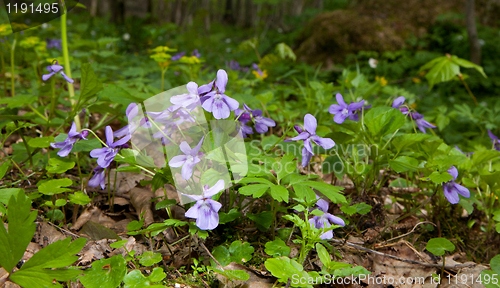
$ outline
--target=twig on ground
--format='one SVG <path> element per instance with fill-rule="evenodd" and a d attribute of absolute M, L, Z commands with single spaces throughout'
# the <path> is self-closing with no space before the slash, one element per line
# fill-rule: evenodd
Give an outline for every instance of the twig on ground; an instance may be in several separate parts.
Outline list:
<path fill-rule="evenodd" d="M 425 224 L 427 223 L 436 226 L 434 223 L 427 221 L 422 221 L 424 222 L 420 222 L 415 225 L 412 230 L 406 233 L 393 238 L 387 240 L 380 243 L 374 245 L 376 249 L 377 248 L 380 248 L 385 247 L 385 244 L 392 241 L 397 239 L 402 238 L 414 232 L 418 225 Z"/>
<path fill-rule="evenodd" d="M 48 221 L 46 221 L 48 224 L 60 230 L 65 233 L 69 234 L 75 237 L 79 238 L 82 237 L 78 235 L 73 233 L 70 231 L 60 227 Z"/>
<path fill-rule="evenodd" d="M 207 253 L 214 261 L 220 268 L 223 272 L 224 270 L 223 266 L 218 262 L 218 261 L 210 252 L 201 240 L 199 242 L 204 249 Z"/>
<path fill-rule="evenodd" d="M 434 264 L 411 260 L 405 259 L 395 256 L 370 249 L 345 241 L 338 239 L 331 239 L 332 242 L 345 245 L 367 252 L 381 256 L 390 258 L 403 262 L 414 264 L 416 264 L 428 267 L 442 268 L 444 266 L 441 264 Z M 450 270 L 455 270 L 461 268 L 469 267 L 477 265 L 478 264 L 472 263 L 470 264 L 463 264 L 449 265 L 445 265 L 444 268 Z"/>

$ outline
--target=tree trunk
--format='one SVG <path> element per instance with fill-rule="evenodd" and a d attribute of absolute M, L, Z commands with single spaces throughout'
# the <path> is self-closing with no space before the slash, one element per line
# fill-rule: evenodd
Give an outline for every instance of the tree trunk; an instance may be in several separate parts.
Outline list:
<path fill-rule="evenodd" d="M 91 17 L 96 17 L 97 11 L 97 7 L 98 3 L 97 0 L 92 0 L 90 6 L 90 13 Z"/>
<path fill-rule="evenodd" d="M 465 10 L 466 18 L 466 24 L 467 30 L 470 49 L 470 61 L 480 66 L 481 58 L 481 46 L 478 38 L 475 20 L 475 0 L 466 0 L 466 12 Z"/>
<path fill-rule="evenodd" d="M 113 23 L 118 24 L 122 24 L 124 23 L 125 13 L 125 5 L 124 0 L 111 0 L 110 4 L 111 18 Z"/>

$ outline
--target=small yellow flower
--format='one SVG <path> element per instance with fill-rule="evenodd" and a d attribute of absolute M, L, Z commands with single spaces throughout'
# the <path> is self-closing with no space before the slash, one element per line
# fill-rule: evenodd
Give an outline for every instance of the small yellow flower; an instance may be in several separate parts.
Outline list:
<path fill-rule="evenodd" d="M 198 58 L 195 56 L 184 56 L 179 59 L 179 60 L 181 63 L 192 64 L 199 64 L 200 62 L 199 58 Z"/>
<path fill-rule="evenodd" d="M 421 79 L 419 78 L 413 77 L 412 80 L 414 83 L 420 83 L 421 81 Z"/>
<path fill-rule="evenodd" d="M 417 104 L 416 103 L 412 103 L 410 106 L 411 109 L 415 109 L 417 106 Z"/>
<path fill-rule="evenodd" d="M 388 81 L 384 78 L 386 77 L 381 77 L 377 76 L 376 75 L 375 80 L 380 82 L 381 86 L 382 87 L 386 86 L 388 83 Z"/>
<path fill-rule="evenodd" d="M 253 70 L 255 71 L 252 71 L 252 72 L 255 76 L 257 78 L 263 80 L 268 77 L 268 75 L 267 70 L 263 70 L 261 75 L 258 71 Z"/>

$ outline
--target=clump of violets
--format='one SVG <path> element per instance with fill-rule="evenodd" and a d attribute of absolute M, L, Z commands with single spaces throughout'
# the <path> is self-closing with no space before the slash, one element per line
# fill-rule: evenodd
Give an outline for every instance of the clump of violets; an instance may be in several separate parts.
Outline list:
<path fill-rule="evenodd" d="M 47 38 L 46 41 L 47 45 L 46 46 L 47 49 L 55 48 L 59 50 L 62 50 L 62 40 L 60 39 L 53 39 Z"/>
<path fill-rule="evenodd" d="M 169 59 L 172 61 L 177 61 L 183 57 L 186 53 L 185 51 L 181 52 L 180 52 L 176 54 Z"/>
<path fill-rule="evenodd" d="M 47 71 L 51 73 L 42 75 L 42 79 L 43 81 L 47 81 L 50 78 L 57 73 L 59 73 L 63 76 L 66 81 L 70 83 L 74 83 L 74 80 L 68 77 L 62 70 L 63 70 L 63 66 L 59 65 L 57 60 L 55 60 L 53 65 L 47 66 Z"/>
<path fill-rule="evenodd" d="M 492 142 L 493 146 L 494 149 L 498 151 L 500 151 L 500 141 L 498 137 L 493 134 L 490 130 L 488 130 L 488 134 Z"/>
<path fill-rule="evenodd" d="M 452 204 L 457 204 L 459 201 L 459 194 L 466 198 L 470 198 L 470 192 L 467 188 L 462 186 L 457 183 L 455 183 L 455 181 L 458 176 L 458 171 L 456 167 L 452 166 L 446 171 L 453 177 L 452 181 L 447 182 L 443 184 L 443 190 L 444 194 L 448 201 Z"/>
<path fill-rule="evenodd" d="M 251 130 L 251 127 L 246 126 L 243 129 L 243 125 L 245 125 L 251 118 L 255 124 L 255 129 L 259 134 L 267 133 L 270 127 L 275 127 L 276 125 L 275 121 L 269 118 L 262 116 L 263 112 L 259 109 L 252 110 L 250 107 L 245 104 L 243 104 L 244 109 L 235 109 L 235 115 L 242 125 L 241 128 L 244 134 L 244 138 L 246 138 L 246 134 L 253 134 L 253 130 Z"/>
<path fill-rule="evenodd" d="M 308 165 L 311 159 L 314 155 L 313 150 L 311 143 L 311 141 L 325 149 L 329 149 L 335 146 L 335 142 L 331 139 L 327 138 L 323 138 L 316 135 L 317 121 L 315 117 L 310 114 L 306 114 L 304 118 L 304 132 L 298 125 L 294 126 L 295 130 L 300 134 L 292 139 L 285 140 L 285 142 L 303 140 L 304 146 L 302 150 L 302 166 L 305 167 Z"/>
<path fill-rule="evenodd" d="M 131 135 L 127 134 L 121 139 L 114 142 L 114 135 L 112 130 L 110 126 L 106 126 L 105 133 L 106 139 L 106 143 L 107 147 L 95 149 L 90 152 L 90 156 L 94 158 L 98 158 L 97 161 L 98 165 L 102 168 L 107 168 L 115 158 L 120 149 L 128 147 L 127 142 L 131 139 Z"/>
<path fill-rule="evenodd" d="M 77 130 L 75 122 L 73 122 L 67 137 L 64 141 L 61 142 L 51 143 L 51 147 L 60 149 L 57 154 L 57 155 L 61 157 L 65 157 L 68 156 L 72 149 L 74 144 L 78 141 L 83 139 L 84 140 L 88 140 L 84 137 L 87 137 L 89 133 L 90 132 L 86 131 L 77 132 Z"/>
<path fill-rule="evenodd" d="M 410 114 L 410 115 L 415 122 L 418 128 L 421 132 L 426 133 L 426 129 L 424 128 L 436 128 L 436 126 L 430 123 L 424 119 L 424 115 L 421 114 L 415 111 L 410 112 L 407 107 L 401 107 L 404 103 L 405 102 L 405 98 L 404 96 L 400 96 L 393 101 L 392 107 L 398 109 L 405 115 Z"/>
<path fill-rule="evenodd" d="M 344 227 L 346 222 L 342 219 L 329 213 L 328 212 L 329 205 L 328 202 L 320 198 L 316 203 L 317 209 L 323 212 L 323 214 L 319 216 L 315 216 L 309 220 L 311 226 L 317 228 L 317 229 L 328 228 L 331 226 L 331 223 Z M 320 234 L 320 238 L 324 240 L 333 238 L 333 231 L 331 230 Z"/>
<path fill-rule="evenodd" d="M 342 95 L 339 93 L 336 94 L 336 99 L 338 103 L 339 104 L 332 104 L 329 108 L 329 113 L 335 115 L 333 119 L 337 124 L 341 124 L 348 118 L 353 115 L 355 111 L 362 108 L 365 100 L 356 103 L 346 104 L 344 100 Z M 359 116 L 358 119 L 359 121 Z"/>
<path fill-rule="evenodd" d="M 203 136 L 198 144 L 192 149 L 186 141 L 182 142 L 179 147 L 181 151 L 185 155 L 178 155 L 173 157 L 169 162 L 169 167 L 175 168 L 182 167 L 181 172 L 182 179 L 187 180 L 191 178 L 193 173 L 194 166 L 202 160 L 199 158 L 203 157 L 203 153 L 199 151 L 203 142 L 204 138 Z"/>
<path fill-rule="evenodd" d="M 202 107 L 208 112 L 213 113 L 214 119 L 227 119 L 229 116 L 231 111 L 238 109 L 239 105 L 238 101 L 231 98 L 224 94 L 226 86 L 228 81 L 228 77 L 226 71 L 219 69 L 217 73 L 217 77 L 212 91 L 201 97 Z M 209 88 L 201 86 L 205 89 Z"/>
<path fill-rule="evenodd" d="M 199 49 L 194 49 L 191 54 L 191 56 L 193 56 L 197 58 L 200 58 L 201 56 L 201 55 L 198 50 Z"/>
<path fill-rule="evenodd" d="M 209 188 L 209 185 L 204 185 L 202 195 L 192 195 L 182 194 L 192 199 L 193 200 L 197 201 L 185 214 L 186 217 L 196 219 L 196 225 L 202 230 L 213 230 L 218 226 L 219 222 L 219 217 L 218 212 L 221 208 L 222 204 L 210 198 L 215 195 L 224 189 L 224 180 L 220 179 L 213 187 Z"/>
<path fill-rule="evenodd" d="M 144 117 L 138 120 L 133 120 L 138 114 L 139 109 L 137 104 L 135 103 L 130 103 L 126 110 L 126 115 L 129 124 L 118 130 L 114 132 L 114 137 L 122 137 L 128 134 L 133 134 L 137 128 L 141 126 L 144 128 L 150 128 L 153 126 L 152 125 L 147 117 Z"/>

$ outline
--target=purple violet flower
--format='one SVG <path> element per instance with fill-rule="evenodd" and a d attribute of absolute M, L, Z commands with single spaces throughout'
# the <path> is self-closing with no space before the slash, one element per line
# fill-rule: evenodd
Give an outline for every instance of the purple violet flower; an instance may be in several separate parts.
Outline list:
<path fill-rule="evenodd" d="M 400 96 L 393 101 L 392 106 L 393 108 L 398 109 L 405 115 L 407 115 L 409 111 L 407 107 L 399 107 L 403 105 L 405 101 L 405 97 L 404 96 Z"/>
<path fill-rule="evenodd" d="M 235 114 L 236 116 L 240 115 L 243 111 L 246 111 L 250 113 L 245 113 L 239 118 L 244 117 L 245 120 L 250 114 L 251 112 L 251 119 L 252 117 L 255 124 L 255 129 L 258 133 L 262 134 L 267 132 L 268 131 L 268 127 L 275 127 L 276 125 L 275 121 L 269 118 L 263 117 L 262 116 L 263 113 L 262 110 L 258 109 L 253 110 L 249 108 L 250 107 L 245 104 L 243 104 L 244 109 L 237 109 L 235 110 Z"/>
<path fill-rule="evenodd" d="M 251 120 L 251 116 L 249 112 L 244 109 L 236 109 L 235 112 L 235 117 L 236 115 L 238 122 L 239 120 L 239 128 L 238 126 L 239 132 L 240 130 L 242 134 L 242 138 L 247 138 L 249 134 L 253 134 L 253 129 L 250 127 L 245 125 Z"/>
<path fill-rule="evenodd" d="M 411 117 L 415 120 L 416 124 L 420 131 L 424 132 L 422 133 L 426 133 L 425 127 L 426 128 L 436 128 L 436 126 L 430 123 L 423 119 L 424 115 L 419 114 L 419 113 L 415 111 L 410 113 Z"/>
<path fill-rule="evenodd" d="M 325 149 L 329 149 L 335 146 L 335 143 L 332 139 L 319 137 L 319 136 L 315 134 L 317 126 L 317 121 L 315 117 L 310 114 L 306 114 L 304 118 L 304 127 L 306 131 L 302 131 L 299 126 L 297 131 L 301 131 L 299 135 L 291 139 L 284 140 L 286 141 L 284 142 L 303 140 L 304 144 L 302 151 L 302 166 L 305 167 L 308 165 L 313 155 L 314 155 L 311 143 L 311 141 Z"/>
<path fill-rule="evenodd" d="M 488 133 L 493 145 L 494 149 L 498 151 L 500 151 L 500 141 L 498 137 L 493 134 L 489 129 L 488 132 Z"/>
<path fill-rule="evenodd" d="M 141 126 L 144 128 L 150 128 L 153 126 L 152 125 L 147 117 L 144 117 L 139 120 L 134 121 L 133 119 L 138 115 L 138 110 L 139 112 L 138 105 L 135 103 L 130 103 L 126 110 L 126 114 L 128 121 L 129 124 L 118 130 L 114 132 L 114 137 L 118 137 L 119 138 L 124 136 L 128 134 L 133 134 L 138 127 Z"/>
<path fill-rule="evenodd" d="M 170 60 L 173 61 L 177 61 L 181 58 L 187 53 L 183 51 L 184 52 L 180 52 L 173 56 L 172 56 Z"/>
<path fill-rule="evenodd" d="M 455 181 L 458 176 L 458 171 L 456 167 L 455 166 L 451 166 L 451 168 L 447 170 L 448 173 L 453 176 L 453 180 L 443 184 L 443 190 L 444 194 L 448 201 L 452 204 L 457 204 L 459 201 L 459 194 L 463 196 L 464 197 L 469 198 L 470 196 L 470 192 L 467 188 L 455 183 Z"/>
<path fill-rule="evenodd" d="M 228 68 L 234 71 L 240 71 L 241 69 L 239 62 L 238 62 L 234 60 L 230 60 L 228 63 L 226 60 L 226 66 L 230 67 Z"/>
<path fill-rule="evenodd" d="M 107 147 L 95 149 L 90 152 L 90 156 L 93 158 L 98 158 L 97 161 L 98 165 L 103 168 L 107 168 L 114 159 L 121 148 L 127 147 L 126 144 L 130 139 L 132 135 L 128 134 L 119 140 L 114 143 L 114 135 L 112 130 L 110 126 L 106 126 L 105 132 L 106 140 Z"/>
<path fill-rule="evenodd" d="M 195 56 L 196 58 L 200 58 L 201 56 L 201 55 L 198 50 L 199 49 L 194 49 L 191 54 L 191 56 Z"/>
<path fill-rule="evenodd" d="M 364 102 L 365 100 L 356 103 L 352 103 L 348 105 L 344 102 L 343 96 L 339 93 L 336 94 L 336 99 L 338 103 L 339 104 L 332 104 L 329 108 L 329 113 L 335 115 L 333 119 L 337 124 L 341 124 L 342 123 L 357 110 L 363 107 Z"/>
<path fill-rule="evenodd" d="M 359 121 L 359 116 L 362 112 L 362 110 L 368 109 L 372 107 L 372 105 L 367 105 L 367 106 L 359 108 L 360 109 L 355 110 L 353 114 L 348 117 L 350 120 L 355 121 Z"/>
<path fill-rule="evenodd" d="M 58 65 L 58 61 L 55 61 L 55 64 L 48 66 L 47 67 L 47 71 L 51 73 L 42 75 L 42 80 L 45 81 L 46 81 L 51 77 L 57 73 L 59 73 L 63 76 L 66 81 L 70 83 L 74 83 L 74 80 L 70 78 L 62 71 L 63 67 L 64 66 Z"/>
<path fill-rule="evenodd" d="M 180 149 L 185 155 L 178 155 L 173 157 L 169 162 L 169 166 L 173 168 L 177 168 L 182 166 L 181 175 L 182 179 L 186 180 L 190 179 L 193 173 L 193 169 L 195 165 L 201 161 L 200 157 L 203 157 L 203 153 L 199 151 L 203 142 L 204 138 L 203 136 L 198 144 L 192 149 L 186 141 L 182 142 L 179 147 Z"/>
<path fill-rule="evenodd" d="M 88 185 L 91 187 L 96 187 L 100 185 L 102 189 L 105 189 L 105 168 L 103 168 L 98 165 L 93 169 L 94 173 L 94 176 L 89 180 Z"/>
<path fill-rule="evenodd" d="M 87 137 L 89 133 L 88 131 L 83 131 L 78 133 L 77 131 L 75 122 L 73 122 L 67 137 L 63 142 L 50 143 L 51 147 L 56 148 L 60 148 L 60 149 L 57 154 L 58 156 L 62 157 L 66 157 L 71 151 L 75 143 L 80 140 L 88 140 L 84 137 Z"/>
<path fill-rule="evenodd" d="M 170 98 L 170 102 L 175 105 L 179 105 L 185 108 L 190 111 L 192 111 L 199 105 L 201 105 L 198 89 L 198 85 L 194 82 L 189 82 L 186 86 L 188 93 L 183 94 L 179 95 L 173 96 Z"/>
<path fill-rule="evenodd" d="M 197 219 L 196 222 L 197 227 L 203 230 L 213 230 L 218 226 L 219 222 L 219 217 L 218 212 L 221 208 L 222 204 L 210 198 L 223 190 L 225 185 L 224 180 L 221 179 L 211 188 L 207 185 L 204 186 L 202 195 L 192 195 L 182 194 L 192 199 L 193 200 L 198 201 L 185 213 L 185 217 Z"/>
<path fill-rule="evenodd" d="M 329 207 L 328 202 L 320 198 L 316 203 L 320 211 L 324 212 L 323 215 L 317 216 L 312 217 L 314 218 L 309 219 L 311 226 L 317 228 L 317 229 L 328 228 L 331 226 L 331 222 L 337 225 L 344 227 L 346 222 L 342 219 L 327 212 Z M 320 238 L 324 240 L 333 238 L 333 231 L 331 230 L 320 234 Z"/>
<path fill-rule="evenodd" d="M 46 41 L 47 45 L 46 46 L 47 49 L 55 48 L 59 50 L 62 50 L 62 40 L 60 39 L 51 39 L 47 38 Z"/>
<path fill-rule="evenodd" d="M 169 138 L 180 125 L 185 122 L 189 122 L 193 123 L 196 121 L 191 114 L 179 105 L 173 105 L 163 111 L 159 112 L 145 112 L 153 118 L 155 122 L 164 124 L 163 128 L 159 131 L 153 134 L 153 138 L 161 138 L 162 144 L 165 145 L 171 142 Z"/>
<path fill-rule="evenodd" d="M 258 74 L 259 75 L 262 77 L 263 76 L 263 72 L 255 62 L 254 64 L 253 62 L 252 67 Z"/>
<path fill-rule="evenodd" d="M 237 110 L 239 106 L 239 102 L 229 97 L 224 94 L 228 79 L 227 73 L 223 69 L 219 69 L 217 73 L 217 77 L 215 85 L 216 91 L 212 91 L 203 96 L 202 107 L 208 112 L 212 112 L 215 119 L 227 119 L 229 116 L 231 111 Z"/>

